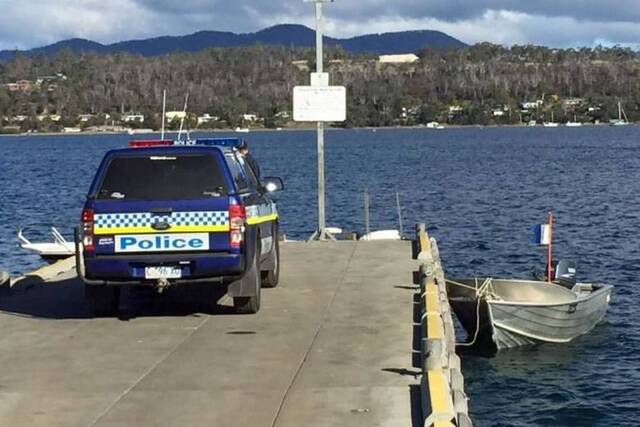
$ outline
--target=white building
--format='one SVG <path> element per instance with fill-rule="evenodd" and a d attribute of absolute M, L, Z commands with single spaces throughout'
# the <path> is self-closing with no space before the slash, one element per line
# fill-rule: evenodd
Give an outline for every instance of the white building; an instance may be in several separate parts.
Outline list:
<path fill-rule="evenodd" d="M 414 63 L 419 61 L 419 57 L 414 54 L 398 54 L 394 55 L 379 55 L 379 63 L 391 64 L 406 63 Z"/>
<path fill-rule="evenodd" d="M 251 122 L 254 122 L 258 120 L 258 118 L 256 114 L 243 114 L 243 120 Z"/>
<path fill-rule="evenodd" d="M 210 114 L 206 113 L 197 118 L 197 122 L 198 126 L 204 124 L 212 122 L 216 122 L 220 120 L 218 116 L 211 116 Z"/>
<path fill-rule="evenodd" d="M 176 119 L 181 120 L 185 118 L 186 118 L 186 112 L 184 111 L 169 111 L 165 113 L 165 117 L 168 121 L 172 121 Z"/>
<path fill-rule="evenodd" d="M 564 100 L 563 99 L 563 104 L 568 107 L 574 107 L 582 105 L 584 103 L 584 99 L 582 98 L 568 98 Z"/>
<path fill-rule="evenodd" d="M 531 101 L 526 101 L 521 103 L 520 106 L 522 110 L 529 110 L 536 109 L 539 107 L 544 105 L 544 99 L 537 99 L 539 100 Z"/>
<path fill-rule="evenodd" d="M 122 116 L 122 121 L 126 123 L 131 123 L 135 122 L 142 123 L 146 120 L 145 119 L 144 115 L 136 113 L 130 113 Z"/>
<path fill-rule="evenodd" d="M 78 117 L 78 119 L 81 123 L 85 123 L 96 117 L 95 115 L 91 114 L 80 114 Z"/>

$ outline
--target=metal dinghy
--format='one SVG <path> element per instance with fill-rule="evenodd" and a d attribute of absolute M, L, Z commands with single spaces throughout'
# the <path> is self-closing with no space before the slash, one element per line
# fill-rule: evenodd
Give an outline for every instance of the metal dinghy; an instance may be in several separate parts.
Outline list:
<path fill-rule="evenodd" d="M 552 343 L 565 343 L 593 329 L 604 317 L 609 303 L 612 286 L 601 284 L 589 284 L 579 283 L 569 289 L 559 285 L 537 281 L 478 278 L 447 281 L 447 288 L 451 304 L 464 329 L 481 345 L 492 344 L 498 350 L 525 345 L 547 342 Z"/>

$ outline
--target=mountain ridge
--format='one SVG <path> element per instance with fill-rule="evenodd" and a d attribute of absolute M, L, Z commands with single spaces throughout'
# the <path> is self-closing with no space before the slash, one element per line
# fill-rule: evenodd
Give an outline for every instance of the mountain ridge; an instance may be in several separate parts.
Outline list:
<path fill-rule="evenodd" d="M 74 38 L 57 42 L 49 45 L 27 50 L 0 50 L 0 62 L 9 60 L 19 53 L 30 56 L 41 55 L 51 56 L 65 49 L 70 49 L 75 52 L 89 52 L 101 54 L 124 52 L 146 56 L 158 56 L 177 51 L 196 52 L 209 48 L 222 47 L 239 47 L 257 44 L 286 46 L 287 47 L 313 47 L 315 43 L 315 31 L 305 26 L 294 24 L 280 24 L 252 33 L 237 33 L 222 31 L 205 30 L 181 36 L 162 36 L 144 39 L 122 41 L 110 44 L 103 44 L 83 38 Z M 415 30 L 409 31 L 368 34 L 343 39 L 330 37 L 324 37 L 327 46 L 339 46 L 354 54 L 368 53 L 373 54 L 389 54 L 414 53 L 426 47 L 443 48 L 464 48 L 466 44 L 442 32 L 431 30 Z"/>

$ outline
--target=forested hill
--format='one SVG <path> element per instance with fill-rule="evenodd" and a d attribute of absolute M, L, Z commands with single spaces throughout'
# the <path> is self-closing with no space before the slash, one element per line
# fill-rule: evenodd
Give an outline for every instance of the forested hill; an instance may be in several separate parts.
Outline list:
<path fill-rule="evenodd" d="M 224 47 L 240 47 L 258 44 L 289 47 L 312 47 L 315 43 L 315 32 L 305 26 L 286 24 L 271 27 L 255 33 L 240 34 L 216 31 L 203 31 L 184 36 L 169 36 L 140 40 L 127 41 L 106 45 L 83 39 L 71 39 L 23 52 L 27 56 L 40 55 L 53 55 L 67 48 L 78 53 L 113 53 L 124 52 L 146 56 L 163 55 L 177 51 L 190 52 L 197 52 L 207 48 Z M 327 45 L 341 47 L 353 54 L 366 53 L 381 54 L 414 53 L 427 47 L 438 48 L 458 48 L 467 46 L 462 42 L 439 31 L 422 30 L 366 35 L 344 39 L 325 37 Z M 5 61 L 15 56 L 16 51 L 0 51 L 0 61 Z"/>
<path fill-rule="evenodd" d="M 453 50 L 423 50 L 415 63 L 383 64 L 375 56 L 350 54 L 341 49 L 327 49 L 326 60 L 332 83 L 348 87 L 348 126 L 373 126 L 419 124 L 434 120 L 456 124 L 504 124 L 532 120 L 549 120 L 552 111 L 556 121 L 578 120 L 588 122 L 605 121 L 618 116 L 617 106 L 620 101 L 631 121 L 640 119 L 640 54 L 627 49 L 611 48 L 557 50 L 532 46 L 505 48 L 488 44 Z M 189 111 L 195 114 L 209 114 L 220 118 L 214 126 L 241 126 L 242 114 L 256 114 L 264 119 L 264 126 L 282 126 L 275 118 L 284 119 L 291 110 L 292 89 L 295 85 L 308 84 L 309 72 L 314 66 L 314 51 L 310 49 L 254 46 L 245 48 L 226 48 L 208 49 L 198 53 L 181 53 L 152 57 L 124 54 L 81 54 L 65 51 L 51 57 L 20 57 L 0 66 L 0 84 L 27 80 L 30 84 L 0 87 L 0 119 L 7 125 L 16 125 L 15 116 L 27 117 L 17 124 L 23 128 L 54 126 L 46 117 L 53 114 L 63 116 L 60 124 L 77 125 L 78 115 L 91 113 L 97 118 L 106 113 L 117 122 L 120 112 L 140 112 L 148 118 L 143 127 L 157 127 L 162 101 L 162 91 L 168 89 L 168 110 L 181 110 L 185 93 L 190 92 Z M 524 102 L 535 103 L 533 107 L 522 107 Z M 57 76 L 51 81 L 40 76 Z"/>

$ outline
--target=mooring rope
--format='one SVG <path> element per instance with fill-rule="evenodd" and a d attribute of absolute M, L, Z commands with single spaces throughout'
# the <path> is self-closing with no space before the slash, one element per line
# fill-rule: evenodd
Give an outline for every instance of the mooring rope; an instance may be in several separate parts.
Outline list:
<path fill-rule="evenodd" d="M 476 326 L 474 336 L 470 342 L 464 343 L 458 343 L 457 346 L 464 347 L 470 347 L 475 344 L 479 335 L 480 323 L 480 306 L 482 299 L 488 297 L 496 299 L 496 296 L 493 287 L 492 278 L 486 278 L 481 286 L 478 286 L 478 278 L 475 278 L 475 287 L 450 280 L 448 280 L 451 284 L 469 289 L 474 290 L 477 302 L 476 307 Z"/>

